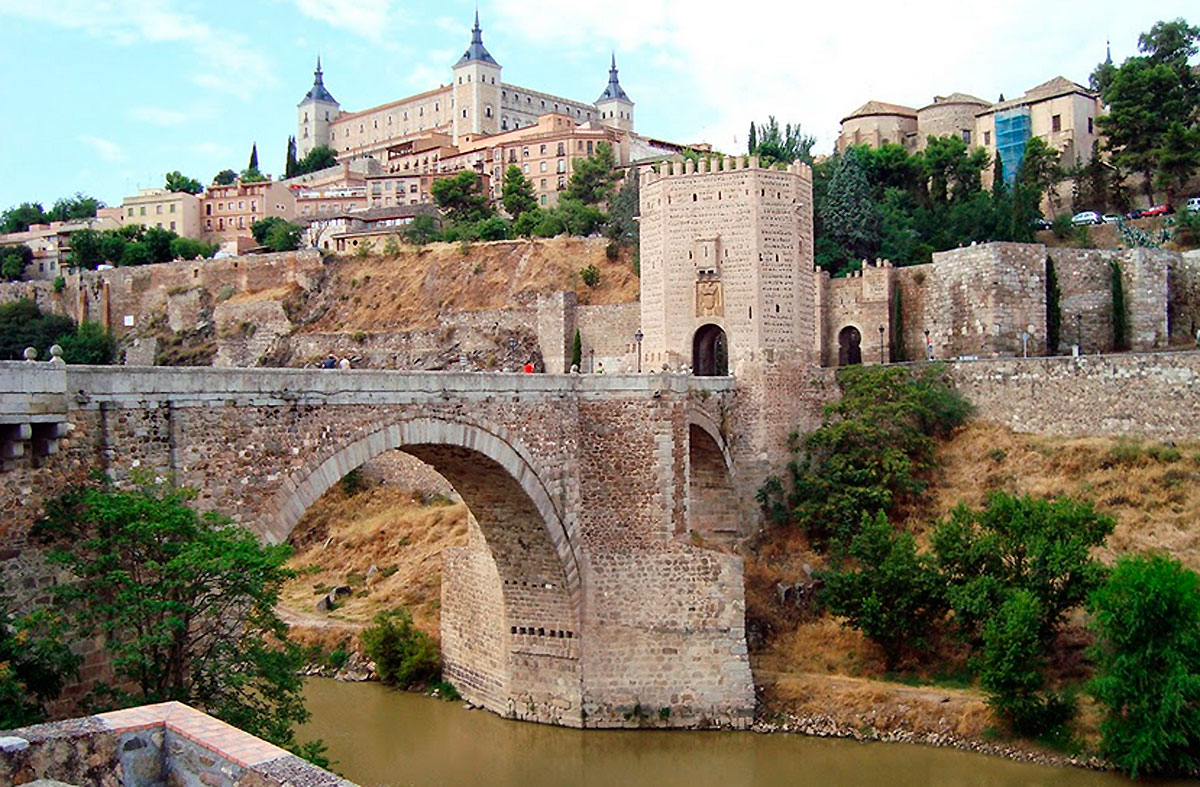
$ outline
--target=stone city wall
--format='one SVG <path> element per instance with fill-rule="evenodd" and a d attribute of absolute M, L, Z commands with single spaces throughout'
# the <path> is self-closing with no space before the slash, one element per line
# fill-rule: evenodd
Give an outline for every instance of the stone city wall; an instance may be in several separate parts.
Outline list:
<path fill-rule="evenodd" d="M 1200 330 L 1200 249 L 1182 253 L 1182 254 L 1170 264 L 1168 272 L 1168 291 L 1170 300 L 1169 315 L 1170 322 L 1169 329 L 1170 343 L 1175 344 L 1196 345 L 1197 330 Z"/>
<path fill-rule="evenodd" d="M 1200 351 L 1166 353 L 1101 355 L 960 362 L 950 366 L 955 385 L 976 408 L 976 418 L 1000 423 L 1019 432 L 1072 436 L 1127 436 L 1158 440 L 1196 442 L 1200 433 Z"/>

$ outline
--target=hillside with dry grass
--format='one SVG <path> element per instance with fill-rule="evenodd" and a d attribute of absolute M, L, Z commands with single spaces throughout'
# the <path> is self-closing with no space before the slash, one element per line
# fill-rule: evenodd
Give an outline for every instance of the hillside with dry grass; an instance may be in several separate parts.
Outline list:
<path fill-rule="evenodd" d="M 608 259 L 606 238 L 562 237 L 548 239 L 481 242 L 466 244 L 435 243 L 419 247 L 403 246 L 398 254 L 337 258 L 329 265 L 329 279 L 299 308 L 302 330 L 312 332 L 411 330 L 437 328 L 439 313 L 450 312 L 535 307 L 538 296 L 560 291 L 573 291 L 582 305 L 636 302 L 638 295 L 638 278 L 634 272 L 631 251 L 623 248 L 616 259 Z M 594 265 L 601 275 L 593 288 L 583 283 L 580 271 Z"/>
<path fill-rule="evenodd" d="M 880 650 L 860 633 L 811 605 L 782 598 L 778 588 L 806 582 L 809 572 L 826 566 L 825 557 L 812 549 L 797 527 L 772 528 L 746 551 L 747 624 L 751 632 L 752 663 L 768 709 L 804 716 L 831 716 L 850 729 L 860 724 L 977 738 L 993 723 L 979 693 L 971 688 L 965 650 L 960 643 L 942 642 L 935 657 L 939 673 L 915 667 L 905 675 L 887 675 Z M 1055 498 L 1068 496 L 1089 501 L 1116 519 L 1116 528 L 1096 557 L 1110 564 L 1118 553 L 1163 550 L 1200 572 L 1200 445 L 1175 445 L 1101 438 L 1062 438 L 1017 434 L 999 425 L 972 421 L 939 447 L 940 467 L 922 499 L 902 515 L 902 525 L 924 542 L 935 523 L 960 503 L 980 507 L 988 493 L 999 490 Z M 1055 682 L 1076 681 L 1086 676 L 1085 650 L 1091 639 L 1078 612 L 1061 629 L 1051 670 Z M 1086 737 L 1096 734 L 1096 710 L 1084 701 L 1077 729 Z"/>

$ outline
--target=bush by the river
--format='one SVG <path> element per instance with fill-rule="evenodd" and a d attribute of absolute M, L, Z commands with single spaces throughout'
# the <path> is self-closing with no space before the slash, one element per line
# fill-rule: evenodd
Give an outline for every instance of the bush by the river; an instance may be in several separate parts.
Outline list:
<path fill-rule="evenodd" d="M 373 625 L 363 631 L 361 637 L 366 655 L 375 662 L 376 672 L 382 682 L 400 688 L 437 683 L 440 678 L 440 658 L 437 646 L 431 637 L 413 626 L 411 615 L 405 609 L 393 609 L 376 614 Z"/>

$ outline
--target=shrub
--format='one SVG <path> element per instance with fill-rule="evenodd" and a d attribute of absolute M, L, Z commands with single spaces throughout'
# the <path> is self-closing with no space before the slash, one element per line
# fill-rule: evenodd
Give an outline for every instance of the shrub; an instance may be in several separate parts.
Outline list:
<path fill-rule="evenodd" d="M 1060 214 L 1055 217 L 1052 223 L 1052 232 L 1055 238 L 1061 240 L 1065 240 L 1072 235 L 1073 228 L 1072 217 L 1068 214 Z"/>
<path fill-rule="evenodd" d="M 859 565 L 855 569 L 827 571 L 822 574 L 825 584 L 821 592 L 821 600 L 832 613 L 848 619 L 848 623 L 882 648 L 888 669 L 893 669 L 905 651 L 922 651 L 927 649 L 929 632 L 945 612 L 941 580 L 928 557 L 917 552 L 914 539 L 909 533 L 896 533 L 881 510 L 872 515 L 863 514 L 859 531 L 850 543 L 849 554 Z"/>
<path fill-rule="evenodd" d="M 374 620 L 374 624 L 363 631 L 361 637 L 367 656 L 375 662 L 377 674 L 382 682 L 401 688 L 436 682 L 440 677 L 440 661 L 436 645 L 429 636 L 413 627 L 410 614 L 405 609 L 396 609 L 379 613 Z"/>
<path fill-rule="evenodd" d="M 72 364 L 83 364 L 104 365 L 113 363 L 116 350 L 115 341 L 110 333 L 94 322 L 84 322 L 78 326 L 75 332 L 59 337 L 58 342 L 63 350 L 63 361 Z"/>
<path fill-rule="evenodd" d="M 591 264 L 580 270 L 580 276 L 586 286 L 595 288 L 599 283 L 600 277 L 600 273 L 594 264 Z"/>
<path fill-rule="evenodd" d="M 931 364 L 917 369 L 880 366 L 853 366 L 839 370 L 837 379 L 843 395 L 838 402 L 826 407 L 823 425 L 802 440 L 795 436 L 790 447 L 797 457 L 790 463 L 791 489 L 785 491 L 783 481 L 773 481 L 759 490 L 758 499 L 775 522 L 796 521 L 820 547 L 832 538 L 842 545 L 850 543 L 865 513 L 890 510 L 896 503 L 920 494 L 925 488 L 925 478 L 935 465 L 933 436 L 946 435 L 966 418 L 971 406 L 950 387 L 943 364 Z"/>
<path fill-rule="evenodd" d="M 53 284 L 53 289 L 56 294 L 60 294 L 65 291 L 66 283 L 65 279 L 62 275 L 55 277 Z"/>
<path fill-rule="evenodd" d="M 1200 577 L 1165 555 L 1123 556 L 1119 558 L 1108 581 L 1091 595 L 1089 610 L 1093 617 L 1092 628 L 1098 638 L 1092 652 L 1096 665 L 1096 676 L 1088 688 L 1106 713 L 1101 725 L 1101 751 L 1112 763 L 1132 776 L 1162 772 L 1187 773 L 1200 767 Z"/>

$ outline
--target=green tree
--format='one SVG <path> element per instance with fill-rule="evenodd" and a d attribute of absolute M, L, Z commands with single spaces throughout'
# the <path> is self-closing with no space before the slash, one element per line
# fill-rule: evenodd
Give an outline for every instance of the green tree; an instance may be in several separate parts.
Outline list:
<path fill-rule="evenodd" d="M 150 247 L 144 242 L 135 241 L 127 243 L 123 250 L 122 256 L 119 265 L 124 266 L 139 266 L 154 263 L 154 259 Z"/>
<path fill-rule="evenodd" d="M 1045 672 L 1047 661 L 1044 644 L 1039 634 L 1040 625 L 1045 613 L 1037 597 L 1029 591 L 1018 588 L 987 621 L 983 633 L 983 648 L 980 660 L 980 684 L 986 693 L 988 706 L 1017 734 L 1034 737 L 1058 734 L 1074 712 L 1073 704 L 1062 696 L 1046 690 Z"/>
<path fill-rule="evenodd" d="M 268 236 L 271 231 L 275 226 L 279 225 L 288 224 L 287 220 L 277 216 L 269 216 L 251 223 L 250 229 L 255 241 L 261 245 L 266 245 Z"/>
<path fill-rule="evenodd" d="M 32 249 L 23 243 L 13 246 L 0 247 L 0 278 L 9 281 L 17 281 L 23 278 L 25 269 L 33 260 L 33 254 Z"/>
<path fill-rule="evenodd" d="M 1058 353 L 1061 342 L 1061 292 L 1053 259 L 1047 254 L 1046 269 L 1046 351 L 1048 355 L 1054 355 Z"/>
<path fill-rule="evenodd" d="M 1067 176 L 1060 163 L 1061 153 L 1048 145 L 1042 137 L 1032 137 L 1026 144 L 1025 153 L 1017 174 L 1016 185 L 1024 190 L 1029 212 L 1018 219 L 1026 227 L 1030 226 L 1030 219 L 1040 215 L 1040 204 L 1047 196 L 1052 207 L 1056 209 L 1062 204 L 1057 194 L 1057 186 Z"/>
<path fill-rule="evenodd" d="M 330 147 L 326 145 L 318 145 L 313 148 L 297 163 L 296 170 L 297 175 L 307 174 L 336 166 L 337 162 L 336 152 Z"/>
<path fill-rule="evenodd" d="M 177 237 L 171 241 L 171 253 L 174 258 L 186 260 L 193 260 L 199 258 L 212 258 L 219 249 L 219 244 L 201 241 L 197 239 L 182 237 Z"/>
<path fill-rule="evenodd" d="M 361 637 L 366 655 L 375 662 L 377 674 L 383 683 L 404 689 L 416 685 L 427 685 L 440 680 L 440 660 L 436 643 L 426 634 L 413 626 L 410 614 L 405 609 L 394 609 L 376 614 L 372 626 L 363 630 Z"/>
<path fill-rule="evenodd" d="M 113 232 L 102 232 L 100 236 L 100 252 L 104 262 L 113 265 L 121 264 L 126 247 L 130 241 L 125 235 Z"/>
<path fill-rule="evenodd" d="M 284 174 L 285 180 L 298 176 L 297 148 L 294 136 L 288 136 Z"/>
<path fill-rule="evenodd" d="M 426 214 L 422 214 L 414 217 L 405 229 L 403 234 L 406 242 L 416 245 L 422 245 L 435 241 L 440 236 L 440 232 L 437 219 L 433 216 Z"/>
<path fill-rule="evenodd" d="M 751 121 L 748 136 L 748 154 L 753 155 L 756 153 L 758 145 L 757 136 L 757 131 L 755 122 Z"/>
<path fill-rule="evenodd" d="M 101 236 L 99 232 L 89 229 L 82 229 L 71 233 L 69 242 L 70 246 L 69 260 L 70 266 L 78 270 L 94 270 L 103 260 L 101 245 Z"/>
<path fill-rule="evenodd" d="M 502 240 L 509 238 L 510 228 L 510 224 L 506 220 L 499 216 L 493 216 L 476 223 L 474 227 L 474 233 L 477 239 L 484 241 Z"/>
<path fill-rule="evenodd" d="M 781 128 L 774 116 L 769 116 L 768 121 L 756 127 L 751 123 L 752 135 L 749 148 L 749 154 L 759 156 L 761 166 L 769 167 L 778 164 L 789 164 L 797 160 L 812 164 L 812 149 L 815 144 L 815 137 L 803 134 L 799 123 L 793 125 L 789 123 Z"/>
<path fill-rule="evenodd" d="M 95 198 L 77 192 L 73 197 L 58 199 L 45 218 L 50 221 L 68 221 L 95 217 L 98 210 L 104 206 L 103 202 Z"/>
<path fill-rule="evenodd" d="M 608 203 L 616 183 L 621 176 L 611 146 L 603 141 L 596 145 L 595 152 L 586 158 L 573 160 L 573 171 L 562 196 L 588 206 L 597 206 Z"/>
<path fill-rule="evenodd" d="M 75 641 L 99 636 L 112 659 L 116 680 L 104 693 L 120 706 L 175 700 L 192 705 L 250 733 L 285 747 L 295 745 L 293 726 L 307 720 L 298 671 L 304 661 L 300 648 L 288 640 L 285 625 L 274 612 L 281 586 L 291 573 L 283 566 L 290 552 L 286 545 L 261 546 L 253 534 L 215 513 L 198 514 L 189 504 L 195 494 L 160 484 L 145 484 L 123 492 L 103 483 L 73 487 L 46 503 L 44 516 L 33 528 L 33 536 L 47 546 L 47 560 L 70 571 L 77 580 L 55 586 L 54 606 L 70 620 Z"/>
<path fill-rule="evenodd" d="M 494 214 L 488 204 L 488 198 L 483 192 L 480 178 L 474 171 L 465 170 L 454 176 L 436 179 L 431 186 L 431 191 L 437 205 L 444 210 L 452 222 L 458 224 L 474 224 Z"/>
<path fill-rule="evenodd" d="M 73 332 L 60 336 L 57 340 L 63 351 L 63 360 L 69 364 L 107 365 L 113 363 L 116 351 L 115 341 L 111 334 L 97 323 L 88 321 L 79 325 Z"/>
<path fill-rule="evenodd" d="M 252 171 L 259 171 L 259 165 L 256 142 L 252 144 L 252 149 L 247 167 L 247 170 Z"/>
<path fill-rule="evenodd" d="M 502 201 L 505 209 L 514 221 L 520 220 L 522 215 L 537 208 L 537 202 L 531 182 L 525 177 L 520 168 L 515 164 L 511 164 L 505 171 L 504 175 Z"/>
<path fill-rule="evenodd" d="M 959 505 L 947 520 L 938 525 L 931 539 L 933 550 L 948 585 L 948 596 L 958 628 L 969 638 L 978 636 L 987 620 L 1016 590 L 1027 590 L 1037 600 L 1041 613 L 1037 632 L 1045 641 L 1068 610 L 1082 604 L 1104 578 L 1104 569 L 1090 552 L 1104 541 L 1115 525 L 1112 517 L 1096 512 L 1090 503 L 1064 499 L 1054 501 L 996 491 L 989 495 L 982 510 Z"/>
<path fill-rule="evenodd" d="M 67 678 L 76 672 L 80 659 L 69 650 L 61 617 L 50 612 L 44 611 L 16 618 L 0 603 L 0 729 L 13 729 L 45 720 L 45 703 L 59 695 Z"/>
<path fill-rule="evenodd" d="M 231 185 L 237 180 L 237 173 L 231 169 L 226 169 L 219 172 L 214 176 L 213 183 L 216 185 Z"/>
<path fill-rule="evenodd" d="M 1187 128 L 1177 119 L 1170 123 L 1158 146 L 1152 151 L 1156 161 L 1155 186 L 1165 191 L 1168 204 L 1173 204 L 1182 190 L 1200 167 L 1200 128 Z"/>
<path fill-rule="evenodd" d="M 639 244 L 640 230 L 637 218 L 640 214 L 640 183 L 636 170 L 631 170 L 624 178 L 621 186 L 611 203 L 607 224 L 606 235 L 620 247 L 637 248 Z"/>
<path fill-rule="evenodd" d="M 144 235 L 144 242 L 152 262 L 157 263 L 169 262 L 174 258 L 171 249 L 172 242 L 179 237 L 176 232 L 158 227 L 148 227 Z"/>
<path fill-rule="evenodd" d="M 33 347 L 39 350 L 39 356 L 44 360 L 49 358 L 49 348 L 58 338 L 75 330 L 75 323 L 68 317 L 52 314 L 44 314 L 32 300 L 22 299 L 8 303 L 0 304 L 0 360 L 22 360 L 25 348 Z"/>
<path fill-rule="evenodd" d="M 193 178 L 188 177 L 177 171 L 173 171 L 165 174 L 165 187 L 168 191 L 175 192 L 180 192 L 195 195 L 202 193 L 203 187 L 199 181 Z"/>
<path fill-rule="evenodd" d="M 835 258 L 820 261 L 836 274 L 855 269 L 859 260 L 874 258 L 879 249 L 881 236 L 879 211 L 871 195 L 871 189 L 858 149 L 850 148 L 839 156 L 830 177 L 824 199 L 817 204 L 822 237 L 831 242 L 837 250 Z"/>
<path fill-rule="evenodd" d="M 303 227 L 291 222 L 283 221 L 274 224 L 267 232 L 264 245 L 275 252 L 290 251 L 298 249 L 302 241 Z"/>
<path fill-rule="evenodd" d="M 1104 709 L 1101 750 L 1105 757 L 1133 777 L 1156 773 L 1191 773 L 1200 767 L 1200 577 L 1166 555 L 1120 556 L 1107 582 L 1092 594 L 1089 605 L 1096 642 L 1092 654 L 1097 669 L 1089 690 Z"/>
<path fill-rule="evenodd" d="M 571 356 L 570 364 L 573 369 L 582 369 L 582 342 L 581 333 L 578 328 L 575 332 L 572 343 Z"/>
<path fill-rule="evenodd" d="M 31 225 L 36 224 L 48 223 L 49 220 L 41 204 L 33 202 L 26 202 L 17 206 L 6 209 L 0 216 L 0 233 L 26 232 Z"/>
<path fill-rule="evenodd" d="M 895 668 L 905 654 L 924 652 L 930 644 L 930 635 L 945 612 L 941 581 L 929 557 L 918 553 L 912 534 L 895 532 L 882 510 L 873 515 L 864 513 L 857 533 L 850 542 L 849 555 L 855 562 L 856 568 L 832 570 L 819 574 L 824 581 L 820 597 L 824 605 L 835 615 L 846 618 L 848 624 L 880 646 L 889 670 Z"/>

